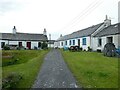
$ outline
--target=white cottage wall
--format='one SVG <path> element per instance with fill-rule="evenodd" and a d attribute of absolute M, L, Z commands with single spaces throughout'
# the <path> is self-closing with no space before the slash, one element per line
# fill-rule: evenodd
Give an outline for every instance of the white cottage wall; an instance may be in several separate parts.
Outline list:
<path fill-rule="evenodd" d="M 82 38 L 80 38 L 80 45 L 83 49 L 84 50 L 88 50 L 88 47 L 92 47 L 90 45 L 90 37 L 84 37 Z M 83 45 L 83 39 L 84 38 L 86 38 L 86 45 Z"/>
<path fill-rule="evenodd" d="M 59 42 L 54 42 L 54 49 L 56 47 L 60 47 L 60 42 L 58 41 Z"/>
<path fill-rule="evenodd" d="M 18 44 L 20 41 L 19 42 L 17 41 L 9 41 L 9 45 L 18 45 Z"/>
<path fill-rule="evenodd" d="M 53 48 L 54 48 L 54 44 L 48 44 L 48 47 Z"/>
<path fill-rule="evenodd" d="M 117 49 L 120 45 L 119 42 L 120 38 L 120 34 L 118 35 L 114 35 L 113 38 L 113 42 L 115 45 Z"/>
<path fill-rule="evenodd" d="M 31 44 L 31 49 L 34 49 L 34 47 L 38 47 L 38 42 L 36 41 L 32 41 Z"/>
<path fill-rule="evenodd" d="M 64 44 L 64 41 L 60 41 L 60 45 L 59 48 L 63 48 Z M 62 44 L 63 42 L 63 46 Z"/>
<path fill-rule="evenodd" d="M 98 47 L 98 38 L 94 37 L 92 37 L 91 40 L 91 47 L 93 51 L 96 51 Z"/>
<path fill-rule="evenodd" d="M 119 44 L 120 35 L 107 35 L 109 36 L 105 36 L 101 37 L 102 41 L 102 43 L 101 47 L 98 47 L 98 37 L 92 38 L 92 48 L 95 52 L 97 49 L 100 49 L 102 52 L 106 43 L 107 45 L 107 37 L 113 37 L 113 42 L 117 49 L 120 45 Z"/>

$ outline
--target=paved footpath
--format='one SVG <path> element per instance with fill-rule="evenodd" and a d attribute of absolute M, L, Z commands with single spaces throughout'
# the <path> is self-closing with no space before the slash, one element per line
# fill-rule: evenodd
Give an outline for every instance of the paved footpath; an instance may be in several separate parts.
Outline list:
<path fill-rule="evenodd" d="M 60 51 L 58 49 L 54 49 L 52 50 L 47 54 L 45 58 L 42 66 L 39 73 L 37 78 L 32 88 L 77 88 L 76 81 L 72 74 L 65 63 L 62 56 Z"/>

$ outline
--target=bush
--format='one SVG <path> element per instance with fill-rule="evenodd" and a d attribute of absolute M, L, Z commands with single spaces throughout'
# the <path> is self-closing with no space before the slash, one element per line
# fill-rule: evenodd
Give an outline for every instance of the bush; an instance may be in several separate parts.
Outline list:
<path fill-rule="evenodd" d="M 18 50 L 25 50 L 25 47 L 23 46 L 19 47 L 18 45 L 16 48 Z"/>
<path fill-rule="evenodd" d="M 10 50 L 10 47 L 7 45 L 6 45 L 2 48 L 5 50 Z"/>
<path fill-rule="evenodd" d="M 97 49 L 97 52 L 101 53 L 101 50 L 99 49 Z"/>
<path fill-rule="evenodd" d="M 8 65 L 12 65 L 16 64 L 19 59 L 14 59 L 10 61 L 7 63 L 7 67 Z"/>
<path fill-rule="evenodd" d="M 10 73 L 7 77 L 2 80 L 2 89 L 9 88 L 15 88 L 15 87 L 17 84 L 22 78 L 22 76 L 20 74 L 12 72 L 13 73 Z"/>
<path fill-rule="evenodd" d="M 45 41 L 42 43 L 42 47 L 40 48 L 44 49 L 48 49 L 48 46 L 46 42 Z"/>
<path fill-rule="evenodd" d="M 37 50 L 38 49 L 35 45 L 34 48 L 34 50 Z"/>
<path fill-rule="evenodd" d="M 80 47 L 80 51 L 84 50 L 82 49 L 84 48 Z"/>
<path fill-rule="evenodd" d="M 91 49 L 88 45 L 88 51 L 92 51 L 92 47 Z"/>

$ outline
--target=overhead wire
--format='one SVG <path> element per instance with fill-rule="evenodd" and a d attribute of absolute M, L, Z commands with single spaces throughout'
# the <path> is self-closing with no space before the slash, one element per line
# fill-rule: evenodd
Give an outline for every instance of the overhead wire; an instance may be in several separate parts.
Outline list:
<path fill-rule="evenodd" d="M 89 11 L 85 11 L 87 12 L 78 19 L 80 20 L 78 20 L 74 23 L 72 23 L 74 24 L 69 27 L 72 27 L 76 25 L 80 23 L 78 22 L 81 22 L 83 20 L 96 9 L 102 2 L 101 3 L 97 3 L 97 4 L 93 6 L 93 9 L 92 7 Z"/>
<path fill-rule="evenodd" d="M 84 10 L 73 19 L 72 21 L 62 28 L 63 29 L 65 29 L 71 26 L 72 27 L 73 26 L 81 20 L 83 19 L 95 9 L 101 4 L 103 3 L 101 1 L 103 0 L 99 1 L 101 0 L 96 0 L 90 4 L 88 5 L 90 6 L 86 6 L 88 7 L 84 9 L 86 10 Z"/>

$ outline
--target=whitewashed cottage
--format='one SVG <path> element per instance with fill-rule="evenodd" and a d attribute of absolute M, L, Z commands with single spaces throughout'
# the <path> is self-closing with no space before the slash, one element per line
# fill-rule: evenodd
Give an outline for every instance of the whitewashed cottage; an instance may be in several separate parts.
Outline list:
<path fill-rule="evenodd" d="M 39 34 L 25 33 L 20 33 L 16 31 L 16 27 L 14 25 L 13 32 L 14 33 L 0 33 L 0 49 L 1 49 L 6 45 L 10 45 L 8 46 L 14 47 L 18 46 L 21 47 L 22 46 L 26 48 L 27 49 L 34 49 L 35 47 L 40 48 L 41 47 L 41 43 L 44 41 L 48 41 L 48 39 L 46 33 L 46 29 L 44 29 L 43 34 Z"/>
<path fill-rule="evenodd" d="M 106 18 L 103 23 L 102 23 L 95 25 L 92 26 L 78 31 L 72 33 L 64 36 L 62 36 L 59 38 L 57 40 L 54 44 L 54 47 L 58 47 L 61 48 L 65 47 L 76 46 L 76 45 L 81 47 L 85 50 L 88 50 L 88 47 L 92 48 L 93 51 L 101 50 L 102 51 L 104 47 L 105 44 L 111 42 L 115 44 L 115 45 L 117 49 L 120 45 L 119 41 L 120 39 L 120 23 L 119 23 L 112 25 L 111 24 L 111 20 L 108 19 L 106 14 Z"/>

